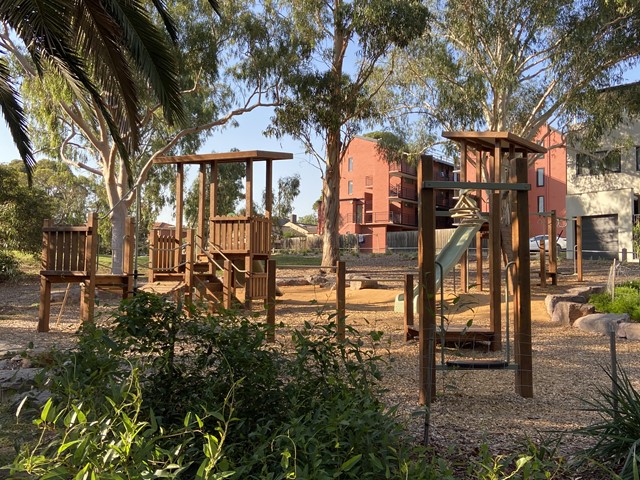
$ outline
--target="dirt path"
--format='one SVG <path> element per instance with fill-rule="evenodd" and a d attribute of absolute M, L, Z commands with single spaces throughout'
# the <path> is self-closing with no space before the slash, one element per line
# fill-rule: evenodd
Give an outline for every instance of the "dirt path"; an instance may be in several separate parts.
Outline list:
<path fill-rule="evenodd" d="M 561 292 L 577 284 L 568 264 L 558 286 L 542 289 L 532 276 L 532 317 L 534 365 L 534 399 L 523 399 L 514 392 L 514 371 L 457 372 L 437 373 L 437 397 L 431 412 L 431 443 L 443 451 L 452 445 L 459 446 L 462 452 L 474 452 L 481 442 L 487 442 L 495 453 L 505 452 L 522 446 L 525 438 L 536 438 L 548 431 L 564 431 L 596 421 L 594 414 L 583 410 L 583 399 L 593 398 L 596 386 L 607 387 L 608 379 L 603 369 L 609 364 L 609 339 L 551 323 L 544 307 L 544 297 L 550 292 Z M 348 323 L 362 331 L 376 329 L 385 332 L 383 356 L 387 359 L 385 380 L 388 402 L 397 405 L 411 432 L 418 439 L 422 438 L 423 417 L 410 415 L 421 408 L 418 404 L 418 341 L 404 342 L 402 314 L 393 312 L 393 301 L 402 284 L 384 283 L 380 289 L 355 291 L 346 289 Z M 13 285 L 0 284 L 0 356 L 8 350 L 63 348 L 74 345 L 74 333 L 78 325 L 78 300 L 75 294 L 56 326 L 59 304 L 52 306 L 51 333 L 37 334 L 38 283 L 33 279 Z M 335 293 L 329 288 L 303 286 L 299 287 L 281 287 L 285 295 L 278 300 L 277 320 L 290 328 L 307 321 L 324 320 L 335 308 Z M 400 274 L 415 266 L 415 260 L 392 257 L 357 258 L 347 264 L 348 269 L 357 268 L 374 276 Z M 619 361 L 640 388 L 640 344 L 621 340 L 617 343 Z M 479 325 L 488 314 L 485 294 L 467 297 L 476 304 L 458 315 L 463 323 L 470 317 Z M 601 283 L 606 281 L 607 263 L 586 267 L 586 283 Z M 569 453 L 582 444 L 582 440 L 565 436 L 562 448 Z M 312 270 L 284 270 L 279 277 L 300 277 L 310 274 Z M 639 267 L 626 267 L 625 274 L 628 278 L 640 278 Z M 99 306 L 98 311 L 107 311 L 109 307 Z M 448 351 L 446 355 L 457 355 L 457 351 Z M 490 356 L 476 351 L 475 356 Z"/>

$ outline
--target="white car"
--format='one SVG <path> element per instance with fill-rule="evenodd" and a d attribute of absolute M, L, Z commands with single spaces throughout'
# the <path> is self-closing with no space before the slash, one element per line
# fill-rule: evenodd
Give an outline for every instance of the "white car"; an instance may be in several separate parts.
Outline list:
<path fill-rule="evenodd" d="M 529 239 L 529 247 L 530 251 L 534 252 L 540 251 L 540 245 L 543 240 L 545 244 L 545 248 L 548 252 L 549 246 L 548 239 L 548 235 L 537 235 Z M 566 238 L 561 237 L 557 237 L 556 241 L 557 249 L 560 250 L 566 250 L 567 243 Z"/>

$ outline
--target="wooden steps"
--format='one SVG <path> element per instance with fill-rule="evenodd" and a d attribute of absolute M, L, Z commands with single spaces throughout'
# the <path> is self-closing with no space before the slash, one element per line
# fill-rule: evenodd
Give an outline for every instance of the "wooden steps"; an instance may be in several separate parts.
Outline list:
<path fill-rule="evenodd" d="M 184 291 L 186 287 L 186 283 L 181 280 L 176 281 L 156 281 L 140 286 L 138 290 L 155 294 L 162 295 L 167 295 L 179 292 Z"/>

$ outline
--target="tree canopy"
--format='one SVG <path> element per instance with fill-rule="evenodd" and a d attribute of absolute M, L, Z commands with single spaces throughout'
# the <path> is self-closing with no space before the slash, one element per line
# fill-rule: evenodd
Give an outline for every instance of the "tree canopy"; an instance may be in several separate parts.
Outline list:
<path fill-rule="evenodd" d="M 139 96 L 141 85 L 151 90 L 163 108 L 165 120 L 169 122 L 184 120 L 184 113 L 181 103 L 178 64 L 169 43 L 177 37 L 175 25 L 164 3 L 159 1 L 145 2 L 138 0 L 109 0 L 98 2 L 82 0 L 49 0 L 43 3 L 26 0 L 7 0 L 0 2 L 0 20 L 4 30 L 1 43 L 5 52 L 13 50 L 13 38 L 18 38 L 24 47 L 19 53 L 28 55 L 35 73 L 42 74 L 45 69 L 51 69 L 80 97 L 91 103 L 101 114 L 123 158 L 127 159 L 130 151 L 137 149 L 139 138 Z M 7 55 L 0 56 L 0 108 L 22 158 L 29 173 L 34 164 L 34 158 L 15 77 L 10 70 Z M 148 4 L 161 21 L 156 23 L 146 8 Z M 212 7 L 217 8 L 217 0 L 209 0 Z M 125 132 L 128 142 L 122 142 Z"/>

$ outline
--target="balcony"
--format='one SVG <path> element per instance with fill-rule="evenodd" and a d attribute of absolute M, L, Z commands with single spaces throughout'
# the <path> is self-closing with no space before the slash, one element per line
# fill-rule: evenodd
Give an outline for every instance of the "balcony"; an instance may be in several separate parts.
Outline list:
<path fill-rule="evenodd" d="M 390 200 L 396 200 L 394 199 L 417 202 L 417 191 L 415 185 L 410 186 L 392 185 L 389 189 L 389 196 Z"/>
<path fill-rule="evenodd" d="M 417 176 L 417 168 L 402 162 L 393 162 L 389 164 L 389 174 L 402 174 L 412 176 Z"/>
<path fill-rule="evenodd" d="M 353 223 L 358 224 L 389 224 L 407 226 L 417 226 L 417 213 L 404 213 L 384 211 L 380 212 L 368 212 L 364 214 L 362 218 L 357 217 L 352 214 L 342 215 L 342 225 Z"/>

